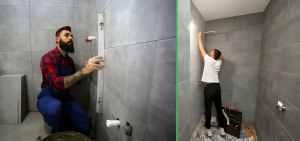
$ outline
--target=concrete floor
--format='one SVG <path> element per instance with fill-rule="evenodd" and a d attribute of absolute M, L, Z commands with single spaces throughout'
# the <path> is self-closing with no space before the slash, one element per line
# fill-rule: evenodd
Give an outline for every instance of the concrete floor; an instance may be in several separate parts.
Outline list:
<path fill-rule="evenodd" d="M 0 141 L 35 141 L 35 139 L 39 134 L 43 139 L 45 138 L 49 135 L 51 135 L 50 127 L 45 123 L 42 116 L 40 112 L 29 112 L 26 117 L 22 124 L 12 125 L 0 125 Z M 90 137 L 95 137 L 93 130 L 89 136 Z"/>

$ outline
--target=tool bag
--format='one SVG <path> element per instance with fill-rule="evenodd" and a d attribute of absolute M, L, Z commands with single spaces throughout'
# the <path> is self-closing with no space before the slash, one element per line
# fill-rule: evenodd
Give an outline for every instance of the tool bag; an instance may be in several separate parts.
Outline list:
<path fill-rule="evenodd" d="M 223 110 L 224 108 L 224 111 L 229 119 L 229 124 L 231 125 L 227 125 L 227 122 L 225 122 L 224 128 L 225 132 L 238 138 L 240 138 L 241 127 L 242 119 L 242 112 L 233 110 L 233 109 L 226 108 L 222 107 Z M 225 121 L 228 121 L 226 120 L 228 119 L 224 118 Z"/>

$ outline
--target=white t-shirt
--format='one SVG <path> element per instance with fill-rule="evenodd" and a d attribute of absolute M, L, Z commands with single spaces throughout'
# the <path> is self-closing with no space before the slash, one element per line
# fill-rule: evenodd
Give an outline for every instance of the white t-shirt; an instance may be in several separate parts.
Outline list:
<path fill-rule="evenodd" d="M 218 74 L 218 73 L 220 70 L 222 63 L 222 61 L 218 59 L 219 60 L 216 60 L 206 54 L 204 58 L 204 69 L 201 82 L 210 82 L 219 83 Z"/>

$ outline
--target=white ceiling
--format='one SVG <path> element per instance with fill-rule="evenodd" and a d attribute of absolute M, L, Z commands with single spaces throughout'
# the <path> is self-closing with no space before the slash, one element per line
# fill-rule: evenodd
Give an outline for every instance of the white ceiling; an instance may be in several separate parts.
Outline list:
<path fill-rule="evenodd" d="M 263 12 L 270 0 L 192 0 L 195 5 L 205 20 L 206 21 L 225 18 L 254 13 Z"/>

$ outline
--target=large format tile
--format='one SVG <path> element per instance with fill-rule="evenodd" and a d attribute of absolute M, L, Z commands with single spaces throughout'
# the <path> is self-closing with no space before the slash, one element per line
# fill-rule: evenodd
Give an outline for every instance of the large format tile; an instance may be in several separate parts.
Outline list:
<path fill-rule="evenodd" d="M 35 6 L 50 6 L 65 7 L 73 7 L 74 0 L 66 0 L 62 1 L 58 0 L 50 0 L 52 1 L 46 0 L 30 0 L 30 5 Z"/>
<path fill-rule="evenodd" d="M 157 32 L 157 40 L 162 39 L 172 38 L 176 37 L 176 0 L 163 0 L 160 5 L 158 17 Z"/>
<path fill-rule="evenodd" d="M 300 14 L 298 14 L 296 15 L 285 23 L 279 28 L 278 34 L 278 38 L 277 43 L 279 48 L 282 47 L 286 47 L 300 42 L 300 35 L 299 37 L 300 29 Z"/>
<path fill-rule="evenodd" d="M 54 29 L 56 30 L 60 28 L 60 27 L 67 26 L 74 27 L 74 8 L 64 7 L 52 7 L 34 6 L 30 6 L 30 15 L 31 29 Z M 53 37 L 55 34 L 54 32 L 54 34 Z"/>
<path fill-rule="evenodd" d="M 162 40 L 157 42 L 154 70 L 152 84 L 150 102 L 148 110 L 147 119 L 147 126 L 158 136 L 163 140 L 175 140 L 176 122 L 176 63 L 176 39 L 168 39 L 166 40 Z"/>
<path fill-rule="evenodd" d="M 99 119 L 98 122 L 97 129 L 98 133 L 97 131 L 96 136 L 97 141 L 111 141 L 111 139 L 108 134 L 105 128 L 103 127 L 105 126 Z"/>
<path fill-rule="evenodd" d="M 197 83 L 195 84 L 190 84 L 190 94 L 191 92 L 189 99 L 189 107 L 188 107 L 190 112 L 189 115 L 190 128 L 189 135 L 191 136 L 199 122 L 204 114 L 205 111 L 204 106 L 204 102 L 203 87 L 200 87 Z M 187 116 L 186 114 L 185 116 Z"/>
<path fill-rule="evenodd" d="M 189 83 L 187 80 L 186 82 L 182 83 L 178 85 L 177 84 L 178 94 L 178 107 L 177 112 L 178 117 L 177 121 L 178 127 L 177 126 L 178 136 L 182 131 L 183 133 L 184 128 L 187 128 L 186 126 L 188 125 L 189 119 L 189 113 L 190 115 L 189 108 L 190 92 L 190 88 Z M 188 130 L 185 136 L 189 136 L 190 131 L 189 133 L 190 128 L 188 127 L 189 128 L 185 130 Z"/>
<path fill-rule="evenodd" d="M 297 75 L 300 75 L 300 66 L 299 62 L 300 56 L 300 44 L 295 44 L 297 45 L 293 45 L 289 47 L 284 48 L 284 56 L 283 71 L 289 73 Z"/>
<path fill-rule="evenodd" d="M 88 23 L 88 15 L 87 17 L 88 12 L 88 8 L 74 8 L 74 23 L 75 21 L 74 25 L 76 25 L 72 28 L 77 29 L 85 29 L 85 31 L 88 27 L 87 25 Z"/>
<path fill-rule="evenodd" d="M 149 104 L 149 99 L 150 97 L 153 72 L 155 57 L 156 42 L 149 42 L 147 43 L 139 44 L 114 48 L 112 56 L 114 56 L 113 61 L 114 65 L 111 66 L 113 77 L 110 79 L 116 79 L 113 84 L 113 88 L 117 95 L 120 99 L 121 103 L 127 108 L 135 115 L 144 123 L 146 122 L 146 118 Z"/>
<path fill-rule="evenodd" d="M 146 127 L 145 130 L 145 132 L 144 141 L 163 141 L 160 139 L 156 136 L 155 135 L 151 130 Z"/>
<path fill-rule="evenodd" d="M 41 73 L 40 62 L 41 64 L 42 56 L 43 56 L 49 51 L 32 51 L 32 71 L 35 73 Z"/>
<path fill-rule="evenodd" d="M 189 79 L 189 74 L 190 68 L 189 70 L 190 62 L 190 43 L 189 32 L 188 32 L 179 26 L 178 29 L 178 36 L 179 34 L 178 41 L 178 76 L 178 83 L 180 83 Z"/>
<path fill-rule="evenodd" d="M 300 12 L 300 8 L 299 10 L 300 5 L 300 1 L 298 0 L 289 0 L 288 3 L 288 19 L 292 18 L 294 16 Z"/>
<path fill-rule="evenodd" d="M 181 132 L 178 131 L 178 135 L 177 139 L 178 137 L 178 141 L 187 141 L 191 138 L 190 137 L 189 131 L 190 133 L 189 129 L 190 131 L 189 125 L 190 127 L 190 123 L 188 123 L 185 127 L 183 131 Z"/>
<path fill-rule="evenodd" d="M 74 7 L 88 7 L 89 0 L 73 0 L 74 4 Z"/>
<path fill-rule="evenodd" d="M 31 57 L 31 52 L 0 52 L 0 65 L 1 63 L 0 72 L 1 74 L 8 73 L 27 73 L 32 72 Z"/>
<path fill-rule="evenodd" d="M 272 121 L 273 125 L 272 123 L 272 128 L 270 128 L 270 130 L 273 136 L 276 141 L 281 141 L 285 140 L 290 141 L 295 141 L 288 133 L 284 127 L 277 118 L 273 118 Z"/>
<path fill-rule="evenodd" d="M 286 22 L 287 18 L 287 11 L 288 5 L 288 1 L 281 1 L 283 2 L 279 5 L 278 6 L 273 12 L 270 16 L 269 19 L 270 24 L 271 22 L 270 27 L 270 32 L 277 30 L 278 28 L 279 27 Z"/>
<path fill-rule="evenodd" d="M 3 52 L 13 52 L 18 51 L 16 52 L 27 51 L 31 51 L 30 36 L 30 30 L 11 30 L 4 29 L 0 30 L 0 40 L 1 44 L 0 51 Z"/>
<path fill-rule="evenodd" d="M 80 51 L 89 51 L 90 49 L 90 45 L 93 43 L 89 42 L 86 42 L 85 39 L 87 39 L 89 35 L 88 34 L 87 30 L 85 29 L 72 29 L 73 39 L 73 43 L 75 51 L 75 52 Z"/>
<path fill-rule="evenodd" d="M 55 49 L 56 45 L 57 46 L 55 38 L 56 37 L 55 34 L 58 29 L 60 27 L 57 27 L 57 29 L 49 30 L 31 30 L 31 37 L 32 51 L 49 51 Z"/>
<path fill-rule="evenodd" d="M 103 12 L 107 6 L 111 3 L 112 0 L 97 0 L 97 12 Z"/>
<path fill-rule="evenodd" d="M 255 14 L 251 14 L 239 16 L 236 17 L 236 23 L 238 27 L 245 27 L 258 25 L 262 25 L 263 21 L 263 13 L 253 13 Z"/>
<path fill-rule="evenodd" d="M 30 29 L 29 16 L 29 6 L 10 6 L 0 5 L 0 29 Z"/>
<path fill-rule="evenodd" d="M 1 0 L 0 3 L 0 5 L 29 5 L 29 0 Z"/>
<path fill-rule="evenodd" d="M 187 31 L 189 31 L 190 23 L 190 1 L 182 0 L 178 0 L 177 4 L 181 6 L 178 6 L 177 12 L 178 12 L 177 18 L 178 17 L 177 19 L 178 27 L 180 27 Z M 179 32 L 178 35 L 180 35 Z"/>

